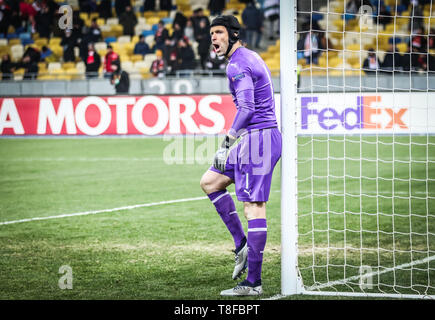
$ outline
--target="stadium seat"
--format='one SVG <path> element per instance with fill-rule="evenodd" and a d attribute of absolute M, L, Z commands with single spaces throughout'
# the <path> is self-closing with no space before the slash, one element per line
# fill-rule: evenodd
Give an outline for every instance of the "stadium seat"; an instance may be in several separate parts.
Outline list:
<path fill-rule="evenodd" d="M 403 42 L 396 45 L 396 46 L 398 50 L 400 53 L 404 53 L 408 51 L 408 47 L 407 43 Z"/>
<path fill-rule="evenodd" d="M 40 38 L 36 40 L 35 41 L 35 45 L 39 46 L 40 47 L 48 45 L 48 39 L 46 38 Z"/>
<path fill-rule="evenodd" d="M 53 72 L 51 71 L 56 70 L 62 69 L 62 66 L 60 62 L 51 62 L 48 64 L 48 68 L 47 68 L 49 72 Z"/>
<path fill-rule="evenodd" d="M 95 45 L 95 49 L 98 53 L 101 50 L 106 50 L 107 48 L 107 43 L 102 41 L 100 42 L 96 42 Z"/>
<path fill-rule="evenodd" d="M 106 25 L 118 25 L 119 23 L 119 19 L 116 17 L 110 17 L 112 18 L 108 18 L 106 21 Z"/>
<path fill-rule="evenodd" d="M 62 64 L 62 67 L 65 71 L 66 70 L 74 68 L 75 70 L 75 63 L 73 62 L 66 62 Z"/>
<path fill-rule="evenodd" d="M 15 61 L 16 61 L 22 58 L 24 52 L 24 48 L 22 44 L 16 44 L 10 47 L 11 53 L 11 59 Z"/>
<path fill-rule="evenodd" d="M 138 61 L 142 61 L 143 60 L 143 56 L 140 54 L 134 54 L 130 56 L 130 61 L 134 62 Z"/>
<path fill-rule="evenodd" d="M 111 26 L 111 31 L 114 35 L 115 37 L 119 37 L 123 35 L 123 26 L 119 24 L 114 24 L 112 25 Z"/>
<path fill-rule="evenodd" d="M 143 36 L 146 37 L 150 35 L 154 36 L 154 31 L 152 30 L 144 30 L 142 33 Z"/>
<path fill-rule="evenodd" d="M 133 62 L 129 61 L 121 61 L 121 68 L 127 72 L 130 73 L 134 71 L 135 69 L 133 67 Z"/>
<path fill-rule="evenodd" d="M 108 37 L 104 39 L 106 40 L 104 40 L 107 44 L 112 43 L 117 41 L 117 38 L 112 36 L 113 37 Z"/>
<path fill-rule="evenodd" d="M 145 42 L 148 44 L 149 48 L 152 48 L 154 44 L 154 35 L 147 35 L 149 36 L 145 36 Z"/>
<path fill-rule="evenodd" d="M 8 45 L 11 46 L 21 44 L 21 39 L 17 38 L 13 38 L 15 39 L 9 39 Z"/>
<path fill-rule="evenodd" d="M 118 37 L 117 42 L 120 43 L 130 43 L 131 41 L 131 36 L 127 35 L 123 35 L 123 36 Z"/>
<path fill-rule="evenodd" d="M 149 63 L 147 61 L 143 60 L 134 62 L 134 68 L 135 70 L 139 70 L 143 68 L 148 68 L 148 70 L 151 66 L 151 64 L 154 59 Z"/>

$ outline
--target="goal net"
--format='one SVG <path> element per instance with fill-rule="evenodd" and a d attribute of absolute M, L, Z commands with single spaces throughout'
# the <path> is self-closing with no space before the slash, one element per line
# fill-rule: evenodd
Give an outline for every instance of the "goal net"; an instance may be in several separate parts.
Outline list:
<path fill-rule="evenodd" d="M 300 293 L 306 294 L 424 298 L 435 298 L 435 5 L 432 0 L 365 0 L 281 1 L 281 120 L 284 139 L 282 173 L 283 294 Z"/>

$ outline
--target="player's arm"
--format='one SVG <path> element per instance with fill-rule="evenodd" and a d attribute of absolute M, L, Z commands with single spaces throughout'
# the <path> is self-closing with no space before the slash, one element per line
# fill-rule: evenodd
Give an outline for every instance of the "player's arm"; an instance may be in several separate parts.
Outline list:
<path fill-rule="evenodd" d="M 214 167 L 224 173 L 226 160 L 227 159 L 230 147 L 233 145 L 242 132 L 242 130 L 247 128 L 253 115 L 255 109 L 254 98 L 254 87 L 253 82 L 249 68 L 242 68 L 244 69 L 231 70 L 228 75 L 229 80 L 232 81 L 233 93 L 233 100 L 238 108 L 237 112 L 232 125 L 221 146 L 216 153 L 214 160 Z"/>

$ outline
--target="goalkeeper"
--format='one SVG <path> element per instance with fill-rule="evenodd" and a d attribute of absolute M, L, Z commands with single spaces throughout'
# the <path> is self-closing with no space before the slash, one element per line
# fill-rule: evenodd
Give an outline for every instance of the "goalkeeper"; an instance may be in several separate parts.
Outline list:
<path fill-rule="evenodd" d="M 212 22 L 210 30 L 213 47 L 218 56 L 224 56 L 228 59 L 227 74 L 230 89 L 237 111 L 234 121 L 221 146 L 216 153 L 213 165 L 203 174 L 200 185 L 213 204 L 234 239 L 235 247 L 235 266 L 232 278 L 237 279 L 248 269 L 247 278 L 231 289 L 222 291 L 220 295 L 241 296 L 262 294 L 261 276 L 263 256 L 267 235 L 266 206 L 269 196 L 273 170 L 281 155 L 281 137 L 275 114 L 274 93 L 270 71 L 258 54 L 242 46 L 239 38 L 240 24 L 233 15 L 217 16 Z M 247 238 L 237 214 L 233 199 L 226 189 L 231 183 L 235 183 L 236 198 L 244 203 L 244 213 L 248 223 Z M 238 145 L 233 143 L 240 137 Z"/>

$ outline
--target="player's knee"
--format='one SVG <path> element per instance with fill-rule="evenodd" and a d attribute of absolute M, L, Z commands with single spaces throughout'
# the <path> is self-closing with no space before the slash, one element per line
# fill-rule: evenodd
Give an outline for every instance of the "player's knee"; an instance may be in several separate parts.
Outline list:
<path fill-rule="evenodd" d="M 200 185 L 203 191 L 207 194 L 209 194 L 211 191 L 213 187 L 213 181 L 206 173 L 201 177 L 200 184 Z"/>
<path fill-rule="evenodd" d="M 266 202 L 244 202 L 244 211 L 245 217 L 249 222 L 249 220 L 258 219 L 265 219 L 266 217 Z"/>

